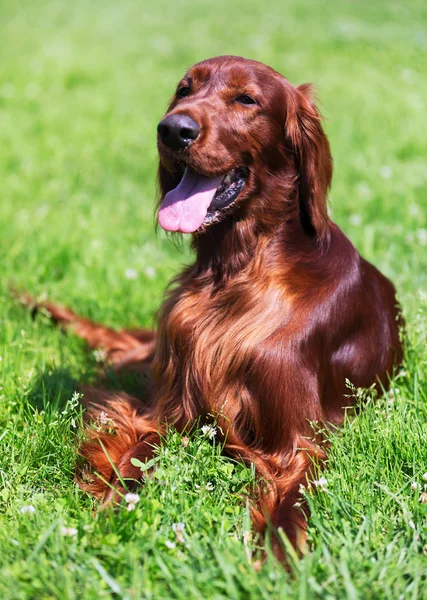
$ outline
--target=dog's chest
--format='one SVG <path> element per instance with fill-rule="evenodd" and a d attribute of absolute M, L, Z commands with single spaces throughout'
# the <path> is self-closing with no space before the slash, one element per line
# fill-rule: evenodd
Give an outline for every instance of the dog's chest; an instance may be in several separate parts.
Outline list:
<path fill-rule="evenodd" d="M 168 325 L 173 354 L 176 358 L 178 368 L 186 381 L 202 381 L 211 393 L 222 388 L 224 380 L 237 382 L 245 380 L 249 369 L 253 369 L 256 358 L 266 340 L 280 328 L 286 320 L 289 308 L 289 302 L 282 287 L 250 280 L 213 294 L 211 290 L 203 289 L 179 294 L 169 316 Z"/>

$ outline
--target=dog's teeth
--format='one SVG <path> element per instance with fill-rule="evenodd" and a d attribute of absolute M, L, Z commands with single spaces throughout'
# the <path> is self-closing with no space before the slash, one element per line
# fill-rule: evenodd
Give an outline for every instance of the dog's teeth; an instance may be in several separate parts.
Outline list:
<path fill-rule="evenodd" d="M 224 179 L 223 182 L 227 185 L 231 184 L 232 180 L 232 174 L 231 172 L 227 174 Z"/>

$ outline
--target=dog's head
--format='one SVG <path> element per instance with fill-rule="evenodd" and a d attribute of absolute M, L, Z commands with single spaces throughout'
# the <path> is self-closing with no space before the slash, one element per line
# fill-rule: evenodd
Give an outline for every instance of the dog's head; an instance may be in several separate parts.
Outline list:
<path fill-rule="evenodd" d="M 192 67 L 180 82 L 166 114 L 158 126 L 158 148 L 160 157 L 159 178 L 161 198 L 158 218 L 162 227 L 168 231 L 202 232 L 214 224 L 229 218 L 240 219 L 251 212 L 269 211 L 269 197 L 276 196 L 284 190 L 283 204 L 293 202 L 306 232 L 321 238 L 326 235 L 328 227 L 326 198 L 332 175 L 332 164 L 328 142 L 321 126 L 320 116 L 310 97 L 310 88 L 306 85 L 295 88 L 283 76 L 264 64 L 237 57 L 223 56 L 204 61 Z"/>

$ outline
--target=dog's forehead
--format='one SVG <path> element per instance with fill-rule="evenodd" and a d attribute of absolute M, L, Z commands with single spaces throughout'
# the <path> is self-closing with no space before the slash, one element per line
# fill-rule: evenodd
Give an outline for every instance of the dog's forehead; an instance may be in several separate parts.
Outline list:
<path fill-rule="evenodd" d="M 271 68 L 259 62 L 232 56 L 224 56 L 206 60 L 191 67 L 187 74 L 187 76 L 201 83 L 211 83 L 217 86 L 238 87 L 244 87 L 248 85 L 266 85 L 274 86 L 280 81 L 284 81 L 283 77 Z"/>

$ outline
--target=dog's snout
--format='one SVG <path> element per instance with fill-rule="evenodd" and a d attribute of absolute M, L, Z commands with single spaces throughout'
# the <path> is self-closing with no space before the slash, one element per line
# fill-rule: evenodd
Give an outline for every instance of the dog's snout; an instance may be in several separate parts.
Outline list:
<path fill-rule="evenodd" d="M 157 130 L 162 142 L 167 146 L 174 150 L 186 148 L 199 136 L 200 130 L 200 126 L 190 116 L 183 114 L 176 114 L 165 117 L 159 124 Z"/>

